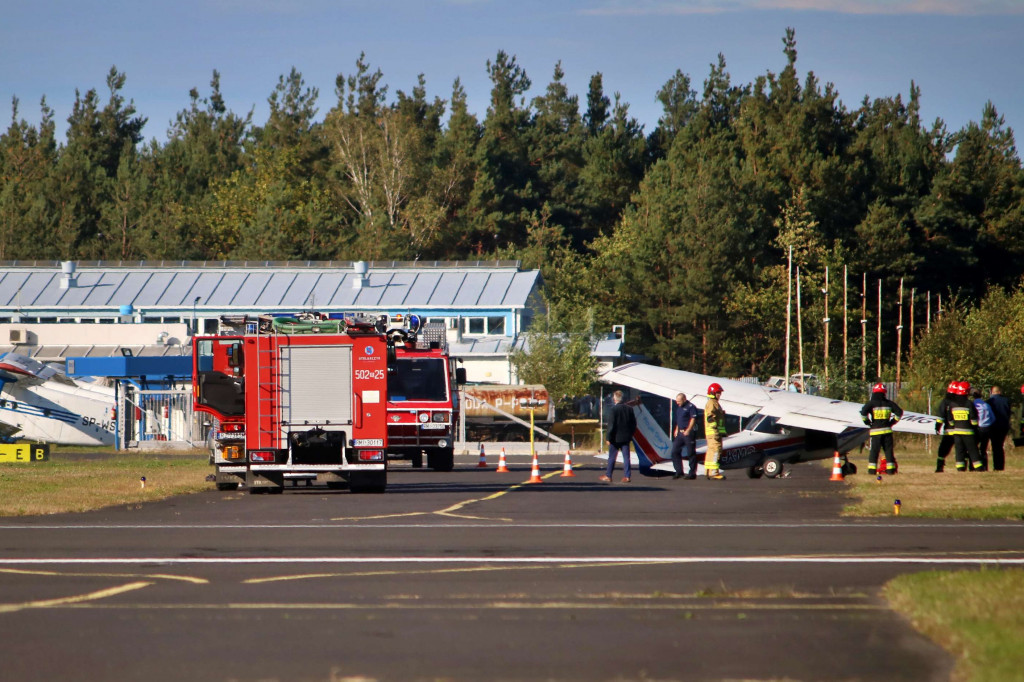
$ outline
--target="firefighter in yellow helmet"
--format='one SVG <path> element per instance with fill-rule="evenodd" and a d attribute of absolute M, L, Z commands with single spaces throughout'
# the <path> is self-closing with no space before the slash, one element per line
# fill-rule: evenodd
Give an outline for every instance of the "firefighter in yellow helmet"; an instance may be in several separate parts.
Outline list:
<path fill-rule="evenodd" d="M 870 430 L 870 439 L 871 445 L 869 455 L 868 474 L 872 475 L 876 474 L 880 450 L 884 448 L 887 464 L 886 470 L 878 473 L 894 474 L 898 471 L 894 454 L 892 426 L 902 418 L 903 410 L 899 405 L 887 398 L 885 386 L 881 382 L 877 382 L 872 387 L 872 395 L 870 400 L 862 406 L 860 412 L 863 420 Z"/>
<path fill-rule="evenodd" d="M 706 451 L 704 464 L 707 480 L 724 480 L 725 476 L 721 474 L 719 462 L 722 451 L 722 440 L 726 432 L 725 414 L 719 402 L 723 389 L 718 383 L 711 383 L 708 388 L 707 402 L 704 407 L 704 414 L 706 445 Z"/>

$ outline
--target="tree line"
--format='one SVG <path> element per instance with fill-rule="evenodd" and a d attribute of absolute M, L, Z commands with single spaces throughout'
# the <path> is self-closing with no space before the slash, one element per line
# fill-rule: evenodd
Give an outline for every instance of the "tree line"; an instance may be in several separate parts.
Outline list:
<path fill-rule="evenodd" d="M 1024 175 L 1012 132 L 991 102 L 982 105 L 980 120 L 950 132 L 942 120 L 921 121 L 921 91 L 912 81 L 907 96 L 865 97 L 856 108 L 845 106 L 834 86 L 797 71 L 796 37 L 790 28 L 782 39 L 782 67 L 741 85 L 733 82 L 721 54 L 699 85 L 678 69 L 655 94 L 663 114 L 649 133 L 630 113 L 628 103 L 604 90 L 602 75 L 595 73 L 583 98 L 568 90 L 560 62 L 542 93 L 529 97 L 533 83 L 515 57 L 501 50 L 485 65 L 492 86 L 487 111 L 471 113 L 459 79 L 446 97 L 430 96 L 422 74 L 410 90 L 391 93 L 382 73 L 361 56 L 350 73 L 336 77 L 333 102 L 321 118 L 321 95 L 295 70 L 281 76 L 268 97 L 269 115 L 263 124 L 227 109 L 216 70 L 205 94 L 194 88 L 162 141 L 143 136 L 148 122 L 125 97 L 126 73 L 110 68 L 105 101 L 95 89 L 76 94 L 64 141 L 57 141 L 53 112 L 43 99 L 39 125 L 25 122 L 13 97 L 11 123 L 0 138 L 0 259 L 145 260 L 424 260 L 515 259 L 544 273 L 549 307 L 545 330 L 586 335 L 626 324 L 627 350 L 695 371 L 731 375 L 781 372 L 790 249 L 804 290 L 804 339 L 807 357 L 824 357 L 823 317 L 842 315 L 835 292 L 840 275 L 915 292 L 920 316 L 926 292 L 965 302 L 978 301 L 992 288 L 1015 288 L 1024 272 Z M 895 353 L 897 298 L 889 294 L 881 312 L 868 305 L 870 324 L 858 325 L 876 343 L 876 315 L 885 317 L 884 342 Z M 845 310 L 859 322 L 863 304 L 858 293 Z M 833 367 L 835 377 L 859 374 L 858 367 Z M 832 309 L 826 312 L 822 289 L 832 288 Z"/>

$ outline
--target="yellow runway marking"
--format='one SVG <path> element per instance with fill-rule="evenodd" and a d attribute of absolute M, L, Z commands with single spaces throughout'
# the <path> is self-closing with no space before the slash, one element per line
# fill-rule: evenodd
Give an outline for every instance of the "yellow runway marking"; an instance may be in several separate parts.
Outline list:
<path fill-rule="evenodd" d="M 33 570 L 0 568 L 0 573 L 32 575 L 63 577 L 105 577 L 128 578 L 139 578 L 180 581 L 196 584 L 208 584 L 210 580 L 189 576 L 183 576 L 168 574 L 94 573 L 81 573 Z"/>
<path fill-rule="evenodd" d="M 41 608 L 50 608 L 60 606 L 71 606 L 102 599 L 146 587 L 154 583 L 138 581 L 115 587 L 75 596 L 46 600 L 41 600 L 16 604 L 0 604 L 0 613 L 10 613 L 26 609 Z"/>
<path fill-rule="evenodd" d="M 335 521 L 341 521 L 378 520 L 382 519 L 431 515 L 436 515 L 475 520 L 501 521 L 512 522 L 514 519 L 475 516 L 453 513 L 471 504 L 480 503 L 496 499 L 525 486 L 531 485 L 528 480 L 511 486 L 506 489 L 481 498 L 470 499 L 440 510 L 427 512 L 412 512 L 399 514 L 353 517 L 336 517 L 330 520 Z M 557 470 L 544 475 L 542 480 L 561 475 L 562 470 Z"/>
<path fill-rule="evenodd" d="M 404 575 L 432 575 L 497 571 L 547 570 L 554 568 L 572 569 L 579 568 L 613 568 L 643 565 L 657 565 L 671 563 L 663 561 L 643 561 L 610 564 L 606 563 L 555 563 L 551 565 L 534 564 L 530 565 L 493 565 L 421 570 L 385 570 L 302 574 L 275 576 L 264 578 L 255 578 L 243 580 L 242 584 L 257 584 L 273 582 L 330 578 L 369 577 Z"/>

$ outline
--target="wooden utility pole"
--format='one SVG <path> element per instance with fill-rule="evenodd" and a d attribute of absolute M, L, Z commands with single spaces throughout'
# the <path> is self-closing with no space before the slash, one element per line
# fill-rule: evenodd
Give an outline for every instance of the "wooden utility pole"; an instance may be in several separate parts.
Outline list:
<path fill-rule="evenodd" d="M 912 364 L 915 336 L 915 304 L 916 288 L 912 288 L 910 300 L 909 322 L 910 326 L 908 344 L 908 359 Z"/>
<path fill-rule="evenodd" d="M 848 378 L 848 266 L 844 266 L 844 283 L 843 328 L 843 369 L 844 397 L 845 395 L 845 384 Z"/>
<path fill-rule="evenodd" d="M 882 280 L 878 279 L 878 309 L 877 332 L 877 351 L 876 355 L 877 365 L 877 378 L 881 379 L 882 371 Z"/>

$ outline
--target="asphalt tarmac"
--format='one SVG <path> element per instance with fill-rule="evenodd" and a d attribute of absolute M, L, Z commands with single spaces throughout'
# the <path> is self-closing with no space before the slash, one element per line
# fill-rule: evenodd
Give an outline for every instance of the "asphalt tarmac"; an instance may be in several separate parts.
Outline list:
<path fill-rule="evenodd" d="M 630 483 L 600 484 L 601 463 L 577 456 L 575 477 L 562 477 L 562 460 L 542 459 L 542 483 L 531 483 L 526 458 L 512 458 L 510 474 L 478 468 L 476 457 L 459 458 L 451 473 L 397 468 L 390 473 L 387 494 L 365 495 L 302 486 L 278 495 L 210 492 L 82 514 L 0 519 L 0 678 L 7 680 L 291 680 L 946 680 L 953 666 L 951 658 L 886 606 L 879 588 L 900 573 L 1024 563 L 1024 524 L 914 520 L 906 517 L 860 520 L 840 518 L 843 485 L 830 482 L 828 467 L 799 464 L 789 478 L 753 480 L 736 471 L 724 482 L 634 476 Z"/>

